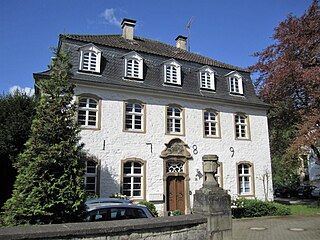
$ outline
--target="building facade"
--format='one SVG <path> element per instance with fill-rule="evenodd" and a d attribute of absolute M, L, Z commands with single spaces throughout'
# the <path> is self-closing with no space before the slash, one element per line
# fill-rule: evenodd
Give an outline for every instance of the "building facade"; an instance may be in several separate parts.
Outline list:
<path fill-rule="evenodd" d="M 180 36 L 176 38 L 176 46 L 134 36 L 135 20 L 124 19 L 122 23 L 122 35 L 60 35 L 58 48 L 69 54 L 73 66 L 72 70 L 73 74 L 72 81 L 75 85 L 75 100 L 79 106 L 77 120 L 82 129 L 81 136 L 89 157 L 86 163 L 86 174 L 85 178 L 87 191 L 97 194 L 102 197 L 108 197 L 117 192 L 130 197 L 135 201 L 145 200 L 153 202 L 163 215 L 178 209 L 185 213 L 192 212 L 193 193 L 203 185 L 202 157 L 211 154 L 218 155 L 220 166 L 216 177 L 221 187 L 229 192 L 232 197 L 255 197 L 259 199 L 272 199 L 271 165 L 268 134 L 267 115 L 268 105 L 261 102 L 255 94 L 249 71 L 190 52 L 186 50 L 186 37 Z M 34 74 L 36 81 L 48 76 L 48 72 Z"/>

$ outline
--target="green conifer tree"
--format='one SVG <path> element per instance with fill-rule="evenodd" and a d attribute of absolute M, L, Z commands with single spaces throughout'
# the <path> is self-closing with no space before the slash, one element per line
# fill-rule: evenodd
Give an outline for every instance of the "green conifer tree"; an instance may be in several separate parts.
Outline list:
<path fill-rule="evenodd" d="M 57 223 L 77 221 L 84 210 L 85 195 L 84 184 L 84 169 L 82 145 L 79 142 L 79 128 L 75 120 L 76 108 L 72 101 L 74 86 L 69 80 L 71 76 L 70 70 L 71 66 L 68 60 L 68 56 L 63 52 L 57 52 L 50 66 L 50 79 L 39 81 L 39 87 L 41 91 L 41 96 L 36 111 L 36 116 L 32 123 L 32 133 L 30 138 L 26 144 L 26 150 L 20 155 L 16 164 L 18 173 L 12 196 L 4 205 L 3 224 L 8 225 Z"/>

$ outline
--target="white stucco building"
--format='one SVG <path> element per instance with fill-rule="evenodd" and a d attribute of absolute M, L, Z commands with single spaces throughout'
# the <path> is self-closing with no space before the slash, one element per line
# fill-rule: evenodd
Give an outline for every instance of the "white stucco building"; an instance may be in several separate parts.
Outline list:
<path fill-rule="evenodd" d="M 218 155 L 220 164 L 217 178 L 221 187 L 229 192 L 233 198 L 240 196 L 262 199 L 272 199 L 271 165 L 268 134 L 267 115 L 268 106 L 259 100 L 255 94 L 248 70 L 227 64 L 190 52 L 186 50 L 186 38 L 180 35 L 176 40 L 176 47 L 152 40 L 134 36 L 135 20 L 124 19 L 122 23 L 123 33 L 119 35 L 71 35 L 65 34 L 60 36 L 59 47 L 70 55 L 73 66 L 73 74 L 72 81 L 76 84 L 75 98 L 79 105 L 78 121 L 81 127 L 82 140 L 90 157 L 87 162 L 86 185 L 88 191 L 107 198 L 115 192 L 119 192 L 137 200 L 147 200 L 155 203 L 159 211 L 166 215 L 168 211 L 179 209 L 187 214 L 191 211 L 194 192 L 202 186 L 202 157 L 211 154 Z M 47 76 L 48 72 L 35 74 L 36 81 Z"/>

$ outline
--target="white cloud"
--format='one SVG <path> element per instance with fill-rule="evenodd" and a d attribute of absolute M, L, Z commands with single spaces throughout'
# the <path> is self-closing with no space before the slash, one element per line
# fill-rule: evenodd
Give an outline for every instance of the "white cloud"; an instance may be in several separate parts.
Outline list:
<path fill-rule="evenodd" d="M 109 8 L 105 9 L 103 13 L 102 12 L 100 16 L 104 19 L 104 23 L 113 25 L 118 26 L 120 26 L 121 23 L 120 22 L 116 17 L 114 11 L 114 9 L 113 8 L 107 9 Z"/>
<path fill-rule="evenodd" d="M 28 87 L 22 88 L 21 87 L 16 85 L 17 86 L 14 86 L 9 89 L 9 93 L 12 94 L 13 94 L 17 91 L 24 93 L 25 93 L 29 96 L 35 95 L 34 94 L 35 90 L 31 88 Z"/>

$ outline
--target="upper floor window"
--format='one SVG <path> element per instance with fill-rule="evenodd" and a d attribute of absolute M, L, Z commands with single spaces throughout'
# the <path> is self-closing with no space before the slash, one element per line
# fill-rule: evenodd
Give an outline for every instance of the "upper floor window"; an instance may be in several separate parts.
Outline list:
<path fill-rule="evenodd" d="M 124 127 L 125 131 L 130 131 L 141 132 L 145 130 L 144 127 L 144 118 L 145 114 L 144 113 L 145 109 L 143 104 L 138 102 L 131 102 L 131 101 L 125 103 L 125 116 Z"/>
<path fill-rule="evenodd" d="M 99 100 L 95 98 L 91 97 L 80 97 L 78 101 L 78 123 L 81 127 L 88 128 L 97 128 L 99 127 L 98 122 L 99 124 Z"/>
<path fill-rule="evenodd" d="M 173 59 L 166 62 L 165 61 L 164 68 L 164 82 L 167 83 L 177 85 L 181 85 L 181 65 Z"/>
<path fill-rule="evenodd" d="M 103 52 L 92 44 L 88 44 L 80 48 L 80 59 L 79 70 L 84 71 L 99 73 L 100 73 L 101 57 L 101 53 Z"/>
<path fill-rule="evenodd" d="M 199 72 L 200 86 L 202 89 L 206 89 L 215 90 L 214 72 L 210 67 L 206 66 L 202 68 L 201 68 Z"/>
<path fill-rule="evenodd" d="M 249 125 L 248 116 L 245 114 L 241 113 L 237 113 L 236 115 L 235 113 L 235 129 L 236 139 L 249 139 Z"/>
<path fill-rule="evenodd" d="M 238 185 L 238 191 L 239 195 L 252 195 L 254 194 L 253 187 L 253 174 L 252 165 L 248 163 L 241 163 L 237 165 Z"/>
<path fill-rule="evenodd" d="M 204 120 L 204 136 L 207 137 L 218 137 L 220 136 L 219 121 L 219 113 L 214 110 L 205 110 L 203 114 Z"/>
<path fill-rule="evenodd" d="M 139 159 L 129 159 L 122 162 L 122 179 L 121 184 L 122 194 L 132 198 L 141 199 L 143 199 L 145 195 L 145 162 Z"/>
<path fill-rule="evenodd" d="M 168 106 L 166 110 L 167 119 L 166 126 L 166 132 L 169 134 L 177 134 L 182 135 L 184 132 L 184 113 L 182 108 L 177 106 Z"/>
<path fill-rule="evenodd" d="M 132 52 L 125 55 L 125 77 L 131 78 L 142 79 L 143 79 L 143 60 L 141 56 L 135 52 Z"/>
<path fill-rule="evenodd" d="M 230 93 L 235 94 L 239 94 L 243 95 L 243 79 L 241 75 L 238 72 L 234 71 L 230 73 L 225 76 L 228 76 L 229 85 Z"/>

